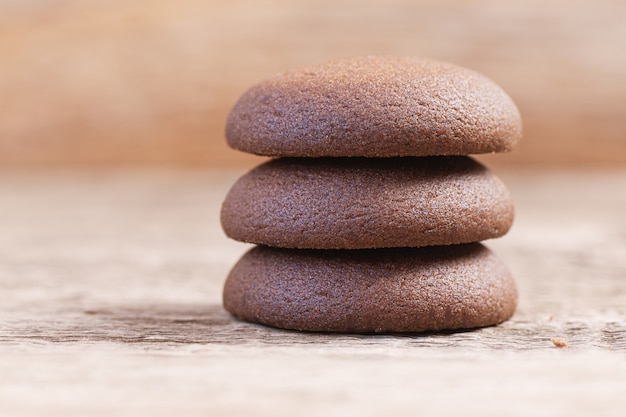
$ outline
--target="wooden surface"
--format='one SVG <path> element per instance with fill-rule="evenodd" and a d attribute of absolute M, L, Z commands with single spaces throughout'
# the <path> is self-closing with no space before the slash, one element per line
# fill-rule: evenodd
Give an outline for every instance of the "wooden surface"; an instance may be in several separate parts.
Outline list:
<path fill-rule="evenodd" d="M 509 236 L 488 243 L 512 268 L 520 288 L 520 305 L 515 317 L 502 325 L 481 330 L 443 334 L 381 336 L 312 334 L 277 330 L 236 321 L 220 308 L 221 287 L 228 271 L 247 246 L 224 238 L 218 223 L 219 204 L 240 171 L 132 171 L 1 172 L 0 182 L 0 416 L 140 415 L 167 416 L 419 415 L 509 416 L 622 416 L 626 408 L 626 172 L 500 172 L 516 199 L 517 220 Z"/>
<path fill-rule="evenodd" d="M 481 71 L 501 85 L 518 104 L 524 119 L 525 138 L 516 152 L 492 159 L 491 164 L 626 164 L 626 30 L 626 3 L 622 0 L 384 0 L 36 0 L 0 0 L 0 166 L 155 164 L 215 167 L 251 165 L 253 157 L 228 150 L 222 137 L 227 112 L 247 87 L 279 71 L 316 62 L 358 55 L 381 54 L 424 56 L 449 61 Z"/>

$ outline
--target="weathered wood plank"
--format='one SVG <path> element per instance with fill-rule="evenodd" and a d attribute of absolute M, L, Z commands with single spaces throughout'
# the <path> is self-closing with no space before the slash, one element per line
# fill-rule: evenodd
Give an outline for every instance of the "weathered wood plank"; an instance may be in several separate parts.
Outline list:
<path fill-rule="evenodd" d="M 513 319 L 499 326 L 472 331 L 415 335 L 333 335 L 283 331 L 236 321 L 220 305 L 221 286 L 228 271 L 247 246 L 227 240 L 219 230 L 218 213 L 222 197 L 239 172 L 215 171 L 121 171 L 111 172 L 4 173 L 0 178 L 0 415 L 148 414 L 229 415 L 379 415 L 386 411 L 412 416 L 418 409 L 433 415 L 445 415 L 462 409 L 464 415 L 618 415 L 626 409 L 626 207 L 626 172 L 585 173 L 511 172 L 503 175 L 517 202 L 517 221 L 510 235 L 488 244 L 506 260 L 518 280 L 521 304 Z"/>
<path fill-rule="evenodd" d="M 183 345 L 233 346 L 251 348 L 280 347 L 300 348 L 313 346 L 323 348 L 393 347 L 397 349 L 434 349 L 456 351 L 468 350 L 489 352 L 498 351 L 521 352 L 555 348 L 552 339 L 565 341 L 569 348 L 583 351 L 596 350 L 626 350 L 626 322 L 622 313 L 587 312 L 588 316 L 570 318 L 566 316 L 556 318 L 548 313 L 531 315 L 524 311 L 518 312 L 515 318 L 499 326 L 470 331 L 397 335 L 354 335 L 306 333 L 273 329 L 241 322 L 232 318 L 218 304 L 200 305 L 144 305 L 138 302 L 131 306 L 109 305 L 81 310 L 43 309 L 32 315 L 19 314 L 4 316 L 0 344 L 4 347 L 10 346 L 37 350 L 46 345 L 59 344 L 91 345 L 101 343 L 119 345 L 128 344 L 138 349 L 159 350 L 174 350 Z"/>

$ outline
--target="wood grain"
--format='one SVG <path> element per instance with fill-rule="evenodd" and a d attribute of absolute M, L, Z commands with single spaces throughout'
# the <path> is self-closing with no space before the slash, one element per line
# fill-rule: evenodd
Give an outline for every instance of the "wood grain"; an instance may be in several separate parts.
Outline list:
<path fill-rule="evenodd" d="M 226 114 L 240 94 L 253 83 L 287 68 L 347 56 L 381 54 L 424 56 L 454 62 L 483 72 L 502 85 L 519 105 L 524 119 L 525 138 L 517 152 L 488 160 L 497 165 L 572 164 L 626 165 L 626 54 L 626 35 L 622 27 L 626 16 L 626 4 L 622 0 L 578 1 L 555 0 L 473 1 L 341 0 L 257 0 L 229 1 L 175 0 L 19 0 L 0 0 L 0 165 L 55 166 L 117 165 L 250 166 L 256 158 L 228 150 L 222 138 Z"/>
<path fill-rule="evenodd" d="M 165 171 L 161 170 L 79 171 L 3 172 L 0 180 L 0 415 L 174 415 L 380 415 L 384 413 L 487 416 L 516 415 L 620 415 L 626 408 L 626 217 L 626 171 L 513 171 L 500 174 L 516 198 L 517 220 L 509 235 L 488 243 L 510 266 L 519 284 L 520 307 L 513 319 L 500 326 L 462 332 L 378 336 L 314 334 L 278 330 L 236 321 L 221 308 L 220 296 L 225 274 L 248 246 L 224 238 L 217 221 L 221 199 L 241 171 Z M 565 342 L 566 347 L 556 347 L 554 340 Z"/>

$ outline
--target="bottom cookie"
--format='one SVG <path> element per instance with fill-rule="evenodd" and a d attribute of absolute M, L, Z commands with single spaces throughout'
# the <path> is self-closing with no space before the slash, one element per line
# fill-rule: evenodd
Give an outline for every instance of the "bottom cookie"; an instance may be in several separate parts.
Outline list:
<path fill-rule="evenodd" d="M 517 293 L 514 281 L 506 266 L 488 249 L 479 242 L 461 245 L 408 248 L 353 250 L 315 250 L 281 249 L 259 246 L 252 249 L 243 256 L 230 272 L 224 288 L 223 299 L 225 309 L 240 319 L 279 328 L 309 331 L 371 333 L 418 332 L 474 328 L 498 324 L 512 317 L 517 303 Z"/>

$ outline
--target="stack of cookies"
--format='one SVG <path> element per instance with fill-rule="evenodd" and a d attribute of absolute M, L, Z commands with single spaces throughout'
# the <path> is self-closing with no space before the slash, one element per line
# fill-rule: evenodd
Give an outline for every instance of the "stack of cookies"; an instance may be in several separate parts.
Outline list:
<path fill-rule="evenodd" d="M 517 304 L 516 286 L 508 270 L 488 248 L 477 242 L 505 234 L 513 222 L 513 205 L 508 191 L 494 174 L 466 155 L 510 151 L 522 135 L 519 111 L 509 97 L 488 78 L 469 70 L 433 60 L 390 57 L 364 57 L 322 64 L 280 74 L 249 89 L 234 106 L 228 118 L 226 133 L 229 145 L 241 151 L 274 157 L 237 180 L 222 205 L 221 222 L 226 234 L 233 239 L 258 245 L 246 253 L 231 271 L 224 288 L 224 308 L 242 320 L 288 329 L 334 332 L 414 332 L 482 327 L 497 324 L 511 317 Z"/>

